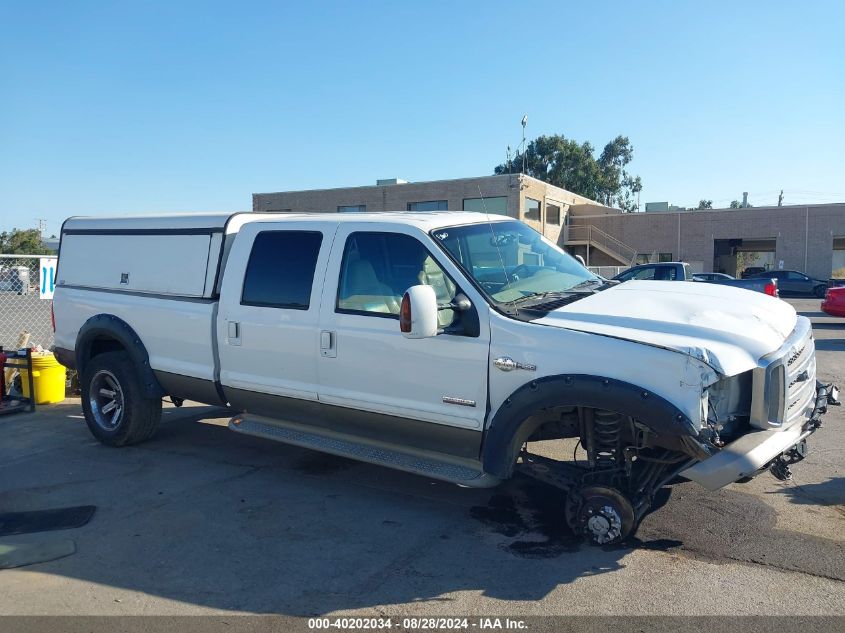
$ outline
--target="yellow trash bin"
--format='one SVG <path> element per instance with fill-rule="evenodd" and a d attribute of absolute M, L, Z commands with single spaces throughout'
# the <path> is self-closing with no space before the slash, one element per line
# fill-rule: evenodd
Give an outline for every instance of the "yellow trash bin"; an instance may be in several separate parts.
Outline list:
<path fill-rule="evenodd" d="M 36 404 L 45 404 L 61 402 L 65 399 L 66 368 L 57 362 L 54 355 L 50 352 L 42 354 L 33 354 L 32 359 L 33 373 L 32 373 Z M 29 397 L 29 373 L 25 367 L 20 369 L 22 389 L 24 397 Z"/>

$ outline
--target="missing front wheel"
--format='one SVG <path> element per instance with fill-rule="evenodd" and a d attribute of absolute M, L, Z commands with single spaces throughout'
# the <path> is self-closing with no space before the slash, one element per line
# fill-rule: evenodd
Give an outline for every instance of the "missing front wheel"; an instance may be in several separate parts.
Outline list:
<path fill-rule="evenodd" d="M 566 507 L 567 521 L 571 529 L 597 545 L 610 545 L 622 541 L 632 533 L 636 525 L 635 511 L 631 503 L 623 493 L 613 488 L 601 486 L 588 486 L 576 491 L 572 491 L 568 497 Z"/>

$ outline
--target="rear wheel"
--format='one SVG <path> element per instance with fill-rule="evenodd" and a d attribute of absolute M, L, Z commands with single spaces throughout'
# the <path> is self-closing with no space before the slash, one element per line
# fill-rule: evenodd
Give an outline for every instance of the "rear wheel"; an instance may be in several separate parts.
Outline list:
<path fill-rule="evenodd" d="M 82 405 L 89 431 L 100 441 L 110 446 L 120 446 L 142 442 L 153 435 L 161 418 L 161 399 L 145 397 L 138 374 L 129 355 L 124 352 L 110 352 L 93 357 L 86 365 L 81 378 Z"/>

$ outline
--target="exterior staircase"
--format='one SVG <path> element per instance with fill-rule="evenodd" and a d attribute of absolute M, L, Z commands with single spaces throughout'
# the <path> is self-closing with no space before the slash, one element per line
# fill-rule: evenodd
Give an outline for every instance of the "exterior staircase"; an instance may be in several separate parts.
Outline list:
<path fill-rule="evenodd" d="M 596 248 L 619 262 L 621 266 L 631 266 L 636 265 L 637 251 L 633 248 L 597 227 L 590 225 L 566 225 L 564 242 L 564 246 L 586 246 L 588 250 L 592 248 Z"/>

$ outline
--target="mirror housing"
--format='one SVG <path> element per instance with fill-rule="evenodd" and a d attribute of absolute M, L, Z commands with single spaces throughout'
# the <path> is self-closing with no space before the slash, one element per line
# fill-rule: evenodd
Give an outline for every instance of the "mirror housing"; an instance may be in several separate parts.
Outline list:
<path fill-rule="evenodd" d="M 400 309 L 400 332 L 407 338 L 415 339 L 433 337 L 438 333 L 438 307 L 436 294 L 433 287 L 428 285 L 417 285 L 409 288 L 403 296 Z"/>

